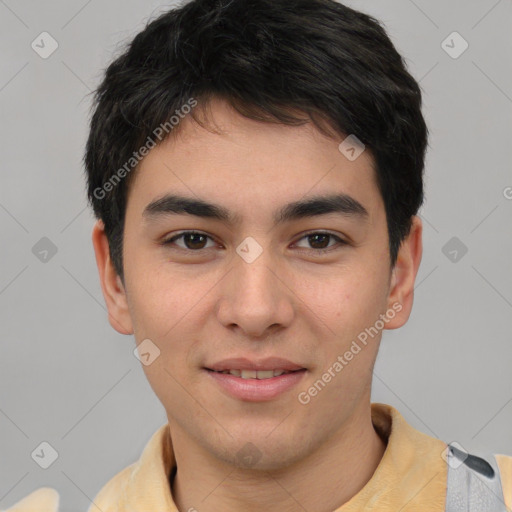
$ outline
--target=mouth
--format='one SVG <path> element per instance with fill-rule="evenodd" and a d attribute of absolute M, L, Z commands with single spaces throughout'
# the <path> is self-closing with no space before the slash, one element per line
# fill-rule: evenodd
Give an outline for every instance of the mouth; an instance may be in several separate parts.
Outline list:
<path fill-rule="evenodd" d="M 307 372 L 305 368 L 293 370 L 287 370 L 280 368 L 264 370 L 238 369 L 234 369 L 214 370 L 210 368 L 203 368 L 220 390 L 229 397 L 244 401 L 255 402 L 269 401 L 276 398 L 295 387 L 304 377 Z"/>
<path fill-rule="evenodd" d="M 281 376 L 282 375 L 296 372 L 305 370 L 306 369 L 289 370 L 281 369 L 259 370 L 232 369 L 220 370 L 215 370 L 208 368 L 204 368 L 207 370 L 212 372 L 230 375 L 244 379 L 256 379 L 263 380 Z"/>

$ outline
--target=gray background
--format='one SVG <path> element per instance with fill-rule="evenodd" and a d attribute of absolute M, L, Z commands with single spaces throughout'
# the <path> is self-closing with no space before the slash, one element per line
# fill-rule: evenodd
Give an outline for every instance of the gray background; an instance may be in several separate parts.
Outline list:
<path fill-rule="evenodd" d="M 98 84 L 102 70 L 125 42 L 142 29 L 146 21 L 167 8 L 154 0 L 0 1 L 0 34 L 2 57 L 0 64 L 1 163 L 0 214 L 0 320 L 2 329 L 0 359 L 0 508 L 6 508 L 41 485 L 55 487 L 61 495 L 61 511 L 84 510 L 106 481 L 137 458 L 154 431 L 166 421 L 164 409 L 149 387 L 138 360 L 133 356 L 134 338 L 116 333 L 108 323 L 90 239 L 93 218 L 86 206 L 81 160 L 86 137 L 90 93 Z M 512 4 L 510 0 L 449 1 L 405 0 L 368 1 L 354 0 L 346 3 L 380 18 L 424 90 L 425 113 L 431 134 L 426 173 L 427 201 L 420 213 L 424 221 L 424 254 L 417 281 L 414 309 L 408 325 L 397 331 L 385 331 L 375 371 L 372 401 L 392 404 L 417 429 L 448 442 L 457 441 L 467 449 L 512 454 L 512 241 L 511 224 L 512 196 L 512 97 Z M 46 471 L 36 464 L 30 454 L 44 440 L 57 450 L 59 457 Z M 60 46 L 48 59 L 42 59 L 30 46 L 42 31 L 48 31 Z M 470 44 L 457 60 L 448 55 L 440 44 L 455 30 Z M 42 263 L 31 250 L 45 236 L 57 247 L 57 253 Z M 469 250 L 455 262 L 445 246 L 453 236 Z"/>

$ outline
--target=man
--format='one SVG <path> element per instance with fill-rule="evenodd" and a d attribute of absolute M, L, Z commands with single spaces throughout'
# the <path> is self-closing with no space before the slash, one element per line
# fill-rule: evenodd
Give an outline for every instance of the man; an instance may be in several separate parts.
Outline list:
<path fill-rule="evenodd" d="M 98 219 L 92 237 L 110 323 L 119 333 L 134 335 L 145 374 L 165 409 L 168 420 L 149 441 L 140 459 L 113 477 L 94 499 L 88 511 L 313 511 L 317 512 L 482 510 L 503 511 L 512 508 L 512 457 L 471 455 L 412 428 L 394 407 L 370 402 L 372 374 L 383 330 L 405 325 L 412 309 L 414 284 L 422 253 L 422 224 L 417 213 L 423 201 L 423 170 L 428 131 L 421 113 L 421 91 L 381 26 L 374 19 L 331 0 L 194 0 L 153 20 L 109 67 L 98 90 L 85 157 L 89 199 Z"/>

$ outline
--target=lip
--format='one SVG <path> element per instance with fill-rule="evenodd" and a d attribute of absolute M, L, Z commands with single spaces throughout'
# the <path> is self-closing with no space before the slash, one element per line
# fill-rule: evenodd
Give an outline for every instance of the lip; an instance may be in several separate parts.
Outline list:
<path fill-rule="evenodd" d="M 231 358 L 219 361 L 210 365 L 206 365 L 205 369 L 209 370 L 222 371 L 234 369 L 243 370 L 254 370 L 261 371 L 279 369 L 290 371 L 305 369 L 304 367 L 282 358 L 276 357 L 269 357 L 259 360 L 250 360 L 244 357 L 240 357 L 236 358 Z"/>
<path fill-rule="evenodd" d="M 228 374 L 219 373 L 204 367 L 204 370 L 224 392 L 227 392 L 230 396 L 240 400 L 254 402 L 269 401 L 288 391 L 299 383 L 307 372 L 306 368 L 298 369 L 291 373 L 283 374 L 279 376 L 266 379 L 245 379 Z M 236 366 L 231 369 L 255 369 L 254 367 L 246 368 Z M 272 368 L 277 368 L 286 369 L 278 365 Z"/>

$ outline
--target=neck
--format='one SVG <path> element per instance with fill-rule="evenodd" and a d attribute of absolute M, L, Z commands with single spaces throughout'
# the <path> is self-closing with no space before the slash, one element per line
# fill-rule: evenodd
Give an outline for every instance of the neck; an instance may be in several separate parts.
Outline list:
<path fill-rule="evenodd" d="M 374 429 L 371 419 L 371 410 L 368 401 L 361 413 L 354 411 L 348 426 L 328 439 L 314 452 L 294 464 L 278 470 L 266 471 L 239 468 L 205 456 L 203 451 L 176 423 L 171 426 L 172 440 L 175 451 L 177 470 L 171 484 L 173 498 L 180 512 L 196 511 L 209 512 L 221 510 L 228 512 L 242 510 L 249 512 L 264 510 L 271 512 L 290 512 L 300 510 L 314 510 L 318 512 L 332 512 L 347 502 L 367 484 L 382 459 L 386 446 Z"/>

